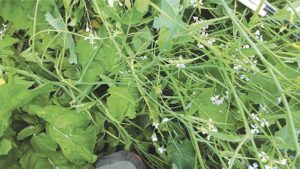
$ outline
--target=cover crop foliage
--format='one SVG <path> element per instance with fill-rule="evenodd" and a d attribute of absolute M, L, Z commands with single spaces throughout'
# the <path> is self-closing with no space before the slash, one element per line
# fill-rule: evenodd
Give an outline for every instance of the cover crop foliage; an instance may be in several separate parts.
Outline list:
<path fill-rule="evenodd" d="M 299 142 L 300 124 L 300 30 L 293 27 L 300 22 L 299 1 L 277 0 L 269 1 L 279 9 L 274 16 L 260 17 L 257 11 L 253 13 L 234 0 L 0 0 L 0 169 L 73 169 L 94 168 L 98 155 L 103 155 L 124 149 L 133 151 L 140 155 L 149 168 L 191 169 L 195 168 L 254 169 L 260 168 L 273 169 L 300 169 L 300 146 Z"/>

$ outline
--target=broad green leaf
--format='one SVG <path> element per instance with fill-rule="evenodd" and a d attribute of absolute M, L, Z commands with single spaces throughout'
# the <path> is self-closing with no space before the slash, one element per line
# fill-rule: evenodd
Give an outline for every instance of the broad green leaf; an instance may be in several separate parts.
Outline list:
<path fill-rule="evenodd" d="M 153 37 L 151 32 L 147 26 L 146 26 L 135 34 L 132 40 L 132 43 L 135 51 L 138 52 L 142 52 L 150 45 L 152 40 L 153 40 Z"/>
<path fill-rule="evenodd" d="M 37 153 L 36 153 L 31 149 L 30 149 L 21 157 L 20 162 L 22 169 L 53 169 L 53 167 L 50 162 L 47 158 L 43 158 L 43 156 Z"/>
<path fill-rule="evenodd" d="M 108 91 L 110 95 L 107 100 L 108 110 L 112 117 L 119 121 L 123 121 L 123 120 L 125 117 L 134 118 L 136 113 L 135 109 L 136 107 L 136 101 L 134 96 L 130 91 L 128 87 L 111 87 Z"/>
<path fill-rule="evenodd" d="M 262 74 L 255 74 L 250 77 L 250 82 L 255 83 L 253 84 L 248 84 L 250 90 L 248 90 L 248 95 L 247 99 L 250 100 L 255 103 L 260 104 L 272 104 L 272 102 L 274 103 L 280 95 L 280 94 L 278 91 L 276 86 L 271 77 L 267 77 Z M 255 84 L 255 89 L 254 87 Z"/>
<path fill-rule="evenodd" d="M 155 18 L 153 24 L 153 28 L 158 29 L 160 29 L 159 35 L 158 42 L 159 47 L 162 52 L 170 51 L 172 49 L 173 45 L 173 40 L 176 36 L 178 33 L 179 35 L 181 30 L 182 32 L 182 22 L 180 12 L 180 1 L 178 0 L 161 0 L 161 8 L 162 12 L 161 12 L 160 16 Z"/>
<path fill-rule="evenodd" d="M 93 149 L 96 143 L 97 127 L 89 125 L 90 121 L 90 117 L 88 113 L 84 112 L 78 112 L 67 109 L 63 107 L 55 106 L 50 105 L 43 108 L 35 105 L 30 105 L 28 110 L 31 114 L 35 114 L 47 122 L 47 133 L 50 137 L 53 140 L 59 145 L 65 157 L 70 161 L 75 164 L 83 164 L 87 162 L 93 163 L 97 158 L 93 153 Z"/>
<path fill-rule="evenodd" d="M 126 13 L 121 17 L 120 22 L 126 25 L 131 25 L 139 23 L 143 18 L 143 17 L 142 13 L 137 10 L 136 8 L 132 8 L 132 9 L 126 11 Z"/>
<path fill-rule="evenodd" d="M 167 150 L 168 156 L 173 163 L 175 163 L 178 169 L 190 169 L 194 168 L 195 153 L 193 145 L 191 141 L 186 139 L 181 143 L 178 142 L 172 139 L 171 141 L 170 139 L 169 145 L 167 148 Z"/>
<path fill-rule="evenodd" d="M 164 27 L 169 29 L 172 30 L 176 27 L 182 22 L 180 18 L 180 1 L 178 0 L 161 0 L 161 8 L 162 12 L 159 17 L 154 19 L 153 27 L 157 29 Z"/>
<path fill-rule="evenodd" d="M 292 132 L 290 132 L 290 129 L 288 125 L 285 125 L 284 127 L 279 130 L 280 131 L 275 132 L 275 140 L 279 149 L 282 149 L 287 150 L 285 149 L 295 150 L 296 148 L 296 146 L 294 144 L 294 140 L 290 138 L 292 138 Z"/>
<path fill-rule="evenodd" d="M 30 27 L 30 23 L 29 18 L 30 20 L 30 14 L 34 14 L 33 13 L 32 9 L 34 8 L 34 1 L 28 1 L 25 3 L 21 1 L 11 1 L 1 0 L 0 11 L 0 16 L 4 18 L 6 20 L 8 20 L 13 23 L 13 26 L 17 29 L 28 29 L 26 28 Z"/>
<path fill-rule="evenodd" d="M 215 96 L 216 95 L 211 88 L 206 88 L 208 89 L 204 89 L 204 91 L 199 91 L 197 95 L 192 98 L 192 107 L 189 109 L 188 114 L 193 114 L 198 113 L 200 118 L 206 119 L 207 120 L 211 118 L 215 123 L 218 127 L 225 128 L 233 128 L 233 119 L 232 115 L 233 114 L 228 111 L 228 106 L 226 100 L 220 105 L 213 104 L 211 101 L 211 97 Z"/>
<path fill-rule="evenodd" d="M 3 101 L 1 106 L 0 107 L 0 137 L 2 136 L 4 132 L 7 128 L 9 124 L 9 120 L 13 110 L 22 106 L 26 104 L 31 101 L 34 97 L 40 94 L 46 92 L 44 91 L 48 92 L 50 86 L 46 85 L 41 87 L 33 90 L 28 90 L 28 86 L 24 84 L 4 84 L 0 86 L 0 100 L 2 100 Z M 8 101 L 12 99 L 10 98 L 14 98 L 14 101 Z"/>
<path fill-rule="evenodd" d="M 0 140 L 0 156 L 3 155 L 7 155 L 10 150 L 12 149 L 12 145 L 10 141 L 4 138 Z"/>
<path fill-rule="evenodd" d="M 17 140 L 21 140 L 25 139 L 25 138 L 37 133 L 39 133 L 43 128 L 41 126 L 37 125 L 38 126 L 29 126 L 23 129 L 19 132 L 17 136 Z"/>
<path fill-rule="evenodd" d="M 99 79 L 99 75 L 103 74 L 106 72 L 116 72 L 118 71 L 116 58 L 117 60 L 117 51 L 114 46 L 112 42 L 108 41 L 104 41 L 100 47 L 96 48 L 90 44 L 88 40 L 80 39 L 77 43 L 76 50 L 78 54 L 78 61 L 82 68 L 81 73 L 81 80 L 84 82 L 92 83 L 97 81 Z M 90 91 L 92 87 L 92 85 L 79 85 L 80 89 L 86 92 Z"/>
<path fill-rule="evenodd" d="M 11 46 L 17 42 L 18 42 L 18 39 L 14 38 L 9 36 L 10 37 L 7 37 L 1 40 L 0 43 L 0 52 L 3 48 L 10 47 Z"/>
<path fill-rule="evenodd" d="M 31 144 L 33 148 L 34 151 L 40 153 L 46 152 L 44 153 L 46 153 L 50 151 L 56 151 L 56 150 L 58 146 L 49 136 L 44 133 L 39 133 L 41 134 L 35 135 L 33 136 L 31 140 Z"/>
<path fill-rule="evenodd" d="M 139 12 L 144 13 L 148 11 L 149 5 L 149 0 L 136 0 L 134 5 Z"/>

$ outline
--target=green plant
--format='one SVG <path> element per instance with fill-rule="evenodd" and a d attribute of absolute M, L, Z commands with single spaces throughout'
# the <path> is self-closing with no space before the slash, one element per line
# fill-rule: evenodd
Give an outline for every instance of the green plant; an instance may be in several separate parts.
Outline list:
<path fill-rule="evenodd" d="M 0 86 L 0 167 L 5 168 L 39 169 L 44 168 L 92 168 L 98 154 L 106 154 L 122 149 L 138 152 L 150 168 L 170 168 L 177 169 L 200 168 L 300 168 L 299 130 L 300 126 L 300 72 L 299 41 L 296 37 L 299 31 L 291 26 L 299 23 L 298 2 L 281 0 L 273 1 L 274 5 L 279 7 L 278 13 L 271 17 L 260 18 L 256 12 L 252 13 L 236 1 L 228 0 L 181 0 L 87 0 L 30 0 L 18 1 L 0 0 Z M 295 12 L 285 12 L 289 8 Z"/>

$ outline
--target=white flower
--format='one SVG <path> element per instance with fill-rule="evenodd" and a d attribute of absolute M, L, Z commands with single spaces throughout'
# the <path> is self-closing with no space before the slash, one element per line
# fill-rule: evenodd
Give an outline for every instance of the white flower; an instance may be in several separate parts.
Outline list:
<path fill-rule="evenodd" d="M 260 122 L 261 127 L 266 127 L 264 126 L 268 127 L 269 126 L 269 122 L 264 119 L 261 119 Z"/>
<path fill-rule="evenodd" d="M 281 103 L 282 99 L 283 98 L 279 97 L 277 99 L 277 105 L 279 105 Z"/>
<path fill-rule="evenodd" d="M 153 126 L 156 128 L 154 129 L 158 129 L 159 125 L 159 123 L 153 122 L 152 125 Z"/>
<path fill-rule="evenodd" d="M 199 43 L 197 43 L 197 47 L 200 49 L 204 48 L 204 45 L 203 45 Z"/>
<path fill-rule="evenodd" d="M 258 169 L 258 164 L 257 163 L 253 163 L 253 164 L 248 166 L 248 169 Z"/>
<path fill-rule="evenodd" d="M 281 165 L 285 165 L 283 166 L 287 165 L 287 159 L 284 159 L 280 160 L 275 160 L 274 162 Z"/>
<path fill-rule="evenodd" d="M 249 81 L 251 79 L 244 74 L 241 74 L 240 77 L 241 80 L 244 80 Z"/>
<path fill-rule="evenodd" d="M 180 68 L 185 68 L 187 66 L 183 63 L 179 63 L 175 65 L 177 66 L 175 67 Z"/>
<path fill-rule="evenodd" d="M 287 159 L 282 159 L 281 161 L 280 159 L 280 164 L 283 165 L 287 165 Z"/>
<path fill-rule="evenodd" d="M 141 55 L 140 60 L 146 60 L 147 58 L 147 56 L 145 55 L 143 56 L 142 57 Z"/>
<path fill-rule="evenodd" d="M 213 38 L 210 39 L 206 42 L 211 45 L 213 45 L 214 41 L 215 42 L 217 41 Z"/>
<path fill-rule="evenodd" d="M 8 27 L 7 25 L 3 24 L 2 23 L 3 28 L 4 29 L 0 31 L 0 40 L 2 40 L 4 36 L 4 34 L 6 31 Z"/>
<path fill-rule="evenodd" d="M 259 134 L 259 129 L 257 125 L 255 124 L 250 124 L 251 128 L 250 130 L 251 134 Z"/>
<path fill-rule="evenodd" d="M 251 113 L 251 117 L 257 121 L 260 121 L 260 118 L 256 115 L 258 114 Z"/>
<path fill-rule="evenodd" d="M 199 17 L 198 16 L 194 16 L 192 17 L 195 23 L 197 23 L 199 21 Z"/>
<path fill-rule="evenodd" d="M 264 152 L 263 151 L 258 153 L 259 158 L 261 158 L 262 162 L 265 163 L 269 160 L 269 156 Z"/>
<path fill-rule="evenodd" d="M 223 104 L 224 100 L 224 98 L 219 95 L 216 95 L 211 97 L 211 102 L 214 104 L 218 105 L 218 106 L 222 104 Z"/>
<path fill-rule="evenodd" d="M 161 123 L 165 123 L 169 121 L 169 118 L 163 118 Z"/>
<path fill-rule="evenodd" d="M 90 29 L 88 25 L 86 25 L 86 30 L 84 31 L 89 32 L 90 30 Z"/>
<path fill-rule="evenodd" d="M 108 3 L 109 7 L 114 7 L 114 1 L 116 0 L 108 0 Z"/>
<path fill-rule="evenodd" d="M 244 46 L 243 44 L 243 48 L 247 48 L 246 49 L 251 47 L 247 44 L 245 44 Z"/>
<path fill-rule="evenodd" d="M 255 34 L 254 32 L 255 37 L 261 41 L 263 41 L 263 35 L 261 35 L 260 30 L 256 30 Z"/>
<path fill-rule="evenodd" d="M 84 38 L 84 40 L 89 40 L 91 45 L 95 44 L 96 43 L 95 40 L 99 39 L 99 38 L 96 33 L 92 30 L 89 30 L 89 36 Z"/>
<path fill-rule="evenodd" d="M 265 169 L 278 169 L 278 167 L 276 166 L 264 165 Z"/>
<path fill-rule="evenodd" d="M 151 137 L 152 141 L 154 142 L 158 141 L 158 139 L 156 133 L 153 133 Z"/>
<path fill-rule="evenodd" d="M 268 114 L 269 113 L 267 109 L 267 106 L 265 105 L 261 105 L 260 103 L 259 107 L 259 111 L 260 109 L 263 113 Z"/>
<path fill-rule="evenodd" d="M 161 154 L 165 152 L 166 150 L 163 146 L 161 147 L 160 147 L 157 149 L 160 154 L 161 152 Z"/>
<path fill-rule="evenodd" d="M 181 54 L 179 57 L 179 63 L 176 64 L 176 67 L 182 69 L 180 68 L 185 68 L 186 66 L 183 61 L 183 58 Z"/>

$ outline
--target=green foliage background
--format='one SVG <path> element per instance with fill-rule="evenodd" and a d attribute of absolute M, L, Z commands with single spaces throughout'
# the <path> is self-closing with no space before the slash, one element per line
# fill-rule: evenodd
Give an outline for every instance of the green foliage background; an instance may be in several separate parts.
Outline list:
<path fill-rule="evenodd" d="M 169 168 L 178 169 L 201 168 L 247 168 L 256 163 L 262 168 L 269 166 L 281 168 L 300 168 L 300 147 L 299 143 L 300 121 L 300 55 L 299 39 L 295 38 L 299 31 L 290 25 L 298 25 L 299 13 L 286 12 L 287 7 L 299 7 L 299 2 L 278 0 L 271 3 L 280 8 L 274 17 L 260 18 L 255 11 L 254 15 L 235 0 L 209 0 L 205 1 L 191 0 L 112 0 L 113 4 L 106 0 L 0 0 L 0 111 L 0 168 L 15 169 L 48 169 L 93 168 L 98 154 L 102 155 L 125 149 L 138 153 L 150 168 Z M 220 105 L 211 102 L 214 97 L 220 99 L 224 99 Z M 265 40 L 256 39 L 258 29 Z M 158 142 L 152 139 L 155 132 Z M 255 134 L 253 126 L 258 127 Z"/>

